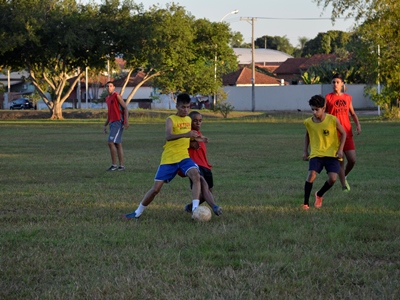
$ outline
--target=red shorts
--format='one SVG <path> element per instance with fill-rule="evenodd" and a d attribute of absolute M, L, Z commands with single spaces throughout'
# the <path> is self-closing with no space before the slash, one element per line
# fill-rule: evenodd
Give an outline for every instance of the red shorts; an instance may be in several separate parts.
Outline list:
<path fill-rule="evenodd" d="M 343 150 L 344 152 L 346 151 L 355 150 L 355 146 L 354 141 L 352 136 L 348 137 L 346 137 L 346 139 Z"/>

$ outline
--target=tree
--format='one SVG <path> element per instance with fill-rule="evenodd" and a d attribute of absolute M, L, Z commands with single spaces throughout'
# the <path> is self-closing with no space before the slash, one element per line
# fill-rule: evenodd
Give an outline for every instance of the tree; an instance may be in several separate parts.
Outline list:
<path fill-rule="evenodd" d="M 352 48 L 355 54 L 364 67 L 363 70 L 365 76 L 370 84 L 382 84 L 383 86 L 381 93 L 377 93 L 376 88 L 369 89 L 368 91 L 377 104 L 381 105 L 388 111 L 390 115 L 397 114 L 399 117 L 399 103 L 400 77 L 400 41 L 398 37 L 400 30 L 400 5 L 399 1 L 385 0 L 315 0 L 318 5 L 322 5 L 325 9 L 328 5 L 332 5 L 332 19 L 333 21 L 342 16 L 351 17 L 355 17 L 358 27 L 356 31 L 357 39 L 351 44 L 359 46 Z"/>
<path fill-rule="evenodd" d="M 299 45 L 295 47 L 295 48 L 292 54 L 295 57 L 302 57 L 302 55 L 305 45 L 308 41 L 309 39 L 306 37 L 298 37 Z"/>
<path fill-rule="evenodd" d="M 100 21 L 97 17 L 96 7 L 89 5 L 79 5 L 73 0 L 1 0 L 2 14 L 6 17 L 0 19 L 1 34 L 12 42 L 0 52 L 0 64 L 8 68 L 28 69 L 31 81 L 51 112 L 51 119 L 62 119 L 62 105 L 73 90 L 86 66 L 99 66 L 104 65 L 104 55 L 106 44 L 98 33 Z M 70 87 L 67 80 L 75 77 Z"/>
<path fill-rule="evenodd" d="M 260 37 L 255 40 L 255 47 L 260 48 L 266 48 L 281 51 L 291 55 L 293 53 L 294 49 L 289 40 L 286 36 L 281 37 L 279 36 L 271 36 L 265 35 L 261 37 Z"/>
<path fill-rule="evenodd" d="M 351 38 L 351 33 L 340 31 L 329 31 L 325 33 L 319 33 L 315 38 L 305 42 L 302 53 L 302 57 L 306 57 L 311 56 L 317 54 L 332 54 L 343 49 L 347 50 L 346 46 L 347 46 Z"/>
<path fill-rule="evenodd" d="M 233 48 L 242 48 L 246 47 L 245 43 L 244 42 L 244 38 L 241 32 L 233 32 L 230 41 L 230 46 Z"/>
<path fill-rule="evenodd" d="M 141 14 L 135 29 L 142 34 L 133 39 L 125 39 L 123 55 L 131 71 L 140 67 L 146 74 L 142 82 L 132 90 L 127 99 L 128 104 L 140 85 L 149 80 L 153 80 L 153 85 L 161 89 L 165 94 L 186 91 L 191 94 L 210 94 L 221 85 L 220 75 L 237 68 L 237 59 L 229 45 L 231 35 L 228 25 L 224 23 L 212 23 L 204 19 L 197 20 L 178 5 L 172 4 L 165 7 L 154 6 Z M 218 74 L 214 79 L 215 66 Z M 124 31 L 130 32 L 129 26 Z M 144 30 L 139 30 L 142 25 Z"/>

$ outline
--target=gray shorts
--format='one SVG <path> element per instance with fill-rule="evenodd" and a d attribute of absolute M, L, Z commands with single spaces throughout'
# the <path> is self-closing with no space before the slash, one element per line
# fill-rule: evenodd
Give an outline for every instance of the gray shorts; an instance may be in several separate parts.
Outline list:
<path fill-rule="evenodd" d="M 110 130 L 109 136 L 108 138 L 108 142 L 112 142 L 113 143 L 118 144 L 122 143 L 122 136 L 124 129 L 124 127 L 121 121 L 116 121 L 109 124 Z"/>

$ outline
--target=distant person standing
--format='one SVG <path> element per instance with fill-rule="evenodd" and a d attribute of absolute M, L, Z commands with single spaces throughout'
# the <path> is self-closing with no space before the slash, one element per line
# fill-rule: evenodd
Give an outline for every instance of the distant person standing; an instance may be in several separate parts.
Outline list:
<path fill-rule="evenodd" d="M 110 128 L 108 139 L 108 143 L 110 151 L 111 156 L 112 164 L 106 171 L 113 171 L 117 170 L 121 171 L 125 170 L 124 163 L 124 155 L 122 145 L 122 136 L 124 129 L 128 129 L 129 125 L 129 121 L 128 118 L 129 116 L 127 107 L 121 96 L 115 91 L 115 85 L 110 81 L 105 84 L 109 95 L 105 99 L 107 104 L 108 110 L 108 116 L 104 126 L 104 133 L 107 133 L 107 124 Z M 117 156 L 119 161 L 119 166 L 117 166 Z"/>
<path fill-rule="evenodd" d="M 347 176 L 353 168 L 356 162 L 356 156 L 355 145 L 353 137 L 352 127 L 349 116 L 350 114 L 356 126 L 356 131 L 358 136 L 361 132 L 361 126 L 352 104 L 352 97 L 344 92 L 345 90 L 345 84 L 341 74 L 335 74 L 332 79 L 332 84 L 333 92 L 326 95 L 326 113 L 336 116 L 346 132 L 346 140 L 343 151 L 347 161 L 346 166 L 344 165 L 344 161 L 340 161 L 341 168 L 339 174 L 339 178 L 342 186 L 342 190 L 346 192 L 350 191 L 350 186 L 347 181 Z"/>

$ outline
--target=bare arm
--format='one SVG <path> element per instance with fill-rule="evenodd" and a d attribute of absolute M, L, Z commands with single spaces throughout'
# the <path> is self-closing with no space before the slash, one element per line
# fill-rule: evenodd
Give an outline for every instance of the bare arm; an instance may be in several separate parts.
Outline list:
<path fill-rule="evenodd" d="M 309 135 L 307 131 L 304 138 L 304 147 L 303 156 L 303 160 L 308 161 L 309 159 L 309 141 L 310 143 L 309 139 Z"/>
<path fill-rule="evenodd" d="M 119 103 L 123 109 L 124 111 L 124 125 L 125 129 L 129 128 L 129 116 L 128 109 L 126 104 L 123 100 L 121 96 L 118 93 L 117 98 Z"/>
<path fill-rule="evenodd" d="M 351 116 L 353 120 L 356 125 L 356 127 L 357 135 L 361 134 L 361 127 L 358 117 L 355 112 L 353 106 L 351 102 L 350 105 L 349 111 Z"/>
<path fill-rule="evenodd" d="M 345 130 L 342 126 L 337 118 L 336 119 L 336 126 L 337 130 L 340 134 L 340 145 L 336 155 L 339 159 L 343 159 L 343 149 L 346 139 L 346 134 Z"/>
<path fill-rule="evenodd" d="M 166 140 L 168 141 L 175 140 L 181 138 L 189 138 L 194 139 L 200 136 L 199 135 L 195 130 L 192 130 L 186 133 L 182 134 L 173 134 L 173 123 L 171 119 L 169 117 L 166 122 Z"/>

